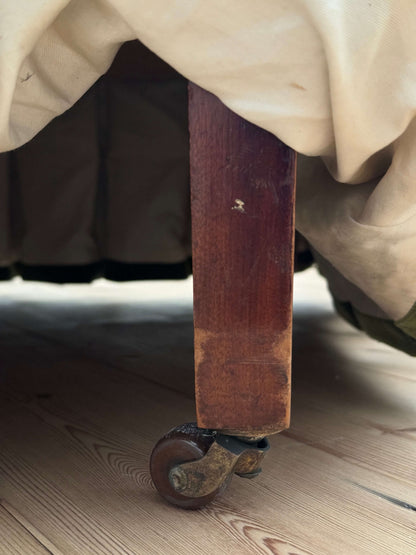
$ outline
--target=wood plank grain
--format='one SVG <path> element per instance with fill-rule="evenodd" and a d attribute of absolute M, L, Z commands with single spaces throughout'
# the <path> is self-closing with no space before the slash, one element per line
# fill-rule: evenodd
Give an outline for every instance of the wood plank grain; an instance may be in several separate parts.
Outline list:
<path fill-rule="evenodd" d="M 0 555 L 21 555 L 25 554 L 36 555 L 44 555 L 50 553 L 58 555 L 56 551 L 53 552 L 46 548 L 37 537 L 30 532 L 27 528 L 18 521 L 12 513 L 8 511 L 0 500 Z"/>
<path fill-rule="evenodd" d="M 95 287 L 63 288 L 40 286 L 32 297 L 0 293 L 0 497 L 12 506 L 21 524 L 46 536 L 55 550 L 70 555 L 118 552 L 107 536 L 120 543 L 127 554 L 170 553 L 174 554 L 215 553 L 276 555 L 413 555 L 416 551 L 415 511 L 416 501 L 416 436 L 412 430 L 416 418 L 414 360 L 383 347 L 349 327 L 332 314 L 329 300 L 319 278 L 308 272 L 297 279 L 303 286 L 305 304 L 295 304 L 295 345 L 293 421 L 289 432 L 271 438 L 272 447 L 259 478 L 251 481 L 234 478 L 226 495 L 197 515 L 175 510 L 161 501 L 151 485 L 148 472 L 148 457 L 155 440 L 172 425 L 194 418 L 194 404 L 188 393 L 193 379 L 191 362 L 186 357 L 193 339 L 188 319 L 192 305 L 191 289 L 181 317 L 178 308 L 176 326 L 172 325 L 172 306 L 155 301 L 153 322 L 151 318 L 151 300 L 145 284 L 98 291 Z M 156 352 L 163 363 L 158 370 L 158 383 L 152 381 L 151 354 Z M 177 285 L 163 283 L 174 299 Z M 122 354 L 124 344 L 138 368 Z M 181 368 L 184 356 L 189 368 Z M 176 392 L 171 386 L 176 379 Z"/>
<path fill-rule="evenodd" d="M 200 427 L 220 429 L 243 435 L 264 435 L 285 429 L 289 425 L 293 254 L 293 220 L 295 169 L 295 153 L 269 133 L 249 123 L 233 113 L 214 96 L 190 83 L 189 105 L 194 293 L 195 357 L 197 416 Z"/>

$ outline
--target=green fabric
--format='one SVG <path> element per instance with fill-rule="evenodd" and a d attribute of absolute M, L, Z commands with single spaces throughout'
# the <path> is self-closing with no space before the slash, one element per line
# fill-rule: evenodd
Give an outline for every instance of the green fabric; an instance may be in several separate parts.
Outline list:
<path fill-rule="evenodd" d="M 413 306 L 406 316 L 399 320 L 395 322 L 395 325 L 405 332 L 407 334 L 411 336 L 416 340 L 416 301 Z"/>
<path fill-rule="evenodd" d="M 416 356 L 416 302 L 413 306 L 410 312 L 403 318 L 396 322 L 390 320 L 378 318 L 360 313 L 357 309 L 347 302 L 342 302 L 334 299 L 335 308 L 342 317 L 355 327 L 363 331 L 373 338 L 387 344 L 412 356 Z"/>

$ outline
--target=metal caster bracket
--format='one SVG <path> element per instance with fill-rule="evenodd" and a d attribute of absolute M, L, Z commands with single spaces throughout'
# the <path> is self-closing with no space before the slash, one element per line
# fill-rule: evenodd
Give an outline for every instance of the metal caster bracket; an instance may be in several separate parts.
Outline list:
<path fill-rule="evenodd" d="M 233 473 L 241 477 L 252 478 L 258 475 L 261 471 L 260 465 L 270 446 L 266 437 L 256 441 L 249 441 L 239 437 L 225 435 L 214 432 L 214 440 L 207 452 L 201 459 L 176 465 L 169 472 L 169 482 L 176 491 L 185 497 L 197 498 L 205 496 L 220 488 Z"/>

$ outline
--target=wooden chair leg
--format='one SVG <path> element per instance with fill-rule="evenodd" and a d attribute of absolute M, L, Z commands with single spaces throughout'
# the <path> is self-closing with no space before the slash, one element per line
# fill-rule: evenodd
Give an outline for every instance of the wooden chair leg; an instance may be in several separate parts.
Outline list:
<path fill-rule="evenodd" d="M 190 85 L 189 109 L 192 210 L 196 394 L 198 426 L 217 429 L 233 435 L 262 436 L 288 428 L 290 408 L 294 212 L 295 177 L 295 153 L 271 134 L 244 120 L 231 111 L 214 96 L 194 85 Z"/>
<path fill-rule="evenodd" d="M 215 96 L 190 83 L 189 107 L 194 293 L 195 368 L 197 424 L 177 427 L 160 440 L 153 451 L 151 459 L 151 474 L 158 490 L 168 501 L 185 508 L 198 508 L 212 501 L 226 486 L 232 473 L 251 477 L 259 472 L 261 461 L 268 447 L 265 436 L 285 429 L 289 426 L 290 408 L 293 256 L 294 233 L 295 153 L 269 133 L 249 123 L 230 111 Z"/>

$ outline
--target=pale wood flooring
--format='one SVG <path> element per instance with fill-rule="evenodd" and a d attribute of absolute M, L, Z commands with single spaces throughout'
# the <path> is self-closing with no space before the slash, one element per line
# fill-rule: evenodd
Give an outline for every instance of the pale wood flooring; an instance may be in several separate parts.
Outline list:
<path fill-rule="evenodd" d="M 334 315 L 323 281 L 312 270 L 296 277 L 294 340 L 294 380 L 292 426 L 289 431 L 271 438 L 272 451 L 263 464 L 263 474 L 255 481 L 234 478 L 226 496 L 200 512 L 181 511 L 165 504 L 153 489 L 148 472 L 148 457 L 155 441 L 172 426 L 194 420 L 192 344 L 192 302 L 190 282 L 110 284 L 103 281 L 91 286 L 56 286 L 15 283 L 0 285 L 0 554 L 27 555 L 47 553 L 70 555 L 107 554 L 245 554 L 416 555 L 416 360 L 362 336 Z"/>

